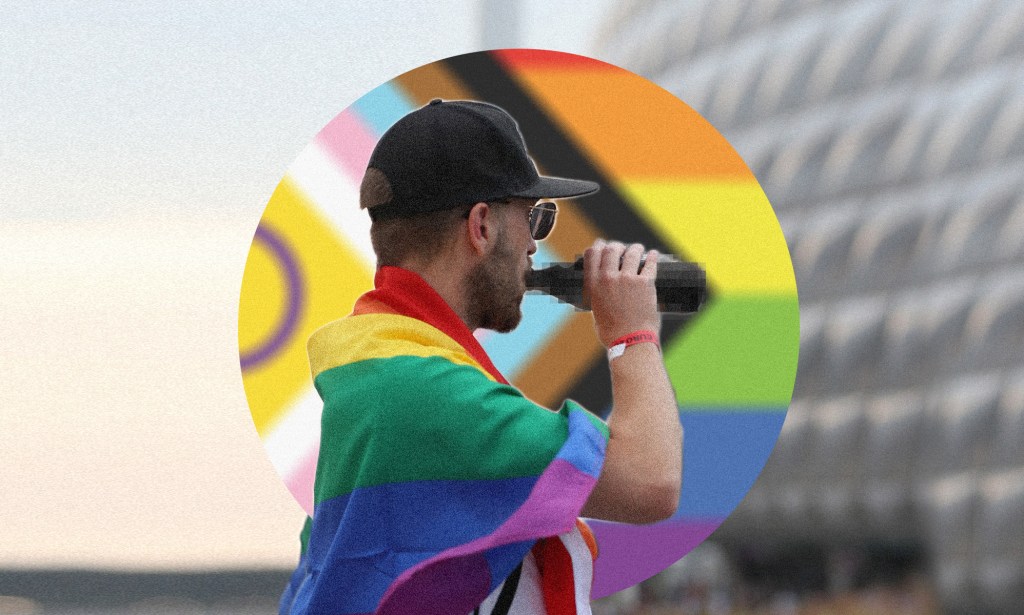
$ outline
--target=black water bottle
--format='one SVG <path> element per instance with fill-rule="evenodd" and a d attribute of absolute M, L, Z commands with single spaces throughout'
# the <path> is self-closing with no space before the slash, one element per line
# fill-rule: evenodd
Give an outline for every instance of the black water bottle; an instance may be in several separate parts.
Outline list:
<path fill-rule="evenodd" d="M 705 272 L 698 264 L 683 261 L 667 256 L 662 256 L 658 262 L 658 269 L 655 282 L 659 312 L 666 314 L 690 314 L 697 312 L 706 299 L 707 293 Z M 546 268 L 531 270 L 527 275 L 527 290 L 543 292 L 583 310 L 590 309 L 583 302 L 583 283 L 584 279 L 583 258 L 581 257 L 573 263 L 555 263 Z"/>

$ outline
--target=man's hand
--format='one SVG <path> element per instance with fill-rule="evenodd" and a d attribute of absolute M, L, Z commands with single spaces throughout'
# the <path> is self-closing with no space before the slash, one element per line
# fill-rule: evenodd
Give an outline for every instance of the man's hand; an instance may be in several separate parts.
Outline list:
<path fill-rule="evenodd" d="M 650 523 L 670 517 L 676 510 L 680 496 L 682 465 L 682 431 L 674 391 L 668 378 L 660 351 L 654 344 L 640 343 L 631 346 L 610 363 L 614 406 L 608 421 L 610 436 L 600 477 L 583 510 L 583 516 L 630 523 Z M 649 251 L 642 270 L 640 264 L 643 248 L 638 243 L 627 247 L 620 243 L 598 240 L 584 255 L 584 292 L 589 299 L 599 340 L 607 347 L 617 338 L 641 329 L 660 334 L 661 317 L 658 313 L 654 280 L 657 272 L 657 251 Z"/>
<path fill-rule="evenodd" d="M 641 270 L 641 260 L 645 249 L 639 244 L 631 244 L 628 248 L 620 242 L 608 242 L 598 239 L 584 253 L 584 291 L 589 301 L 593 313 L 598 339 L 607 348 L 615 339 L 638 330 L 648 330 L 660 334 L 661 318 L 658 312 L 655 285 L 658 252 L 650 250 Z"/>

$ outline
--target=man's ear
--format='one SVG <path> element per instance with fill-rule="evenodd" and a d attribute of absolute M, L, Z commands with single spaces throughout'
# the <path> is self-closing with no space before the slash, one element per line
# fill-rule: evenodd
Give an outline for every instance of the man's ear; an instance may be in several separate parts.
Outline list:
<path fill-rule="evenodd" d="M 479 256 L 483 256 L 489 251 L 495 232 L 495 222 L 494 211 L 486 202 L 477 202 L 469 212 L 466 232 L 469 244 Z"/>

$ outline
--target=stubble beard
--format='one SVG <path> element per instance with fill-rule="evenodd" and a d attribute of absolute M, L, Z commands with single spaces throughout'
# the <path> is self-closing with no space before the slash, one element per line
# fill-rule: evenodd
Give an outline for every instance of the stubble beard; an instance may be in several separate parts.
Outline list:
<path fill-rule="evenodd" d="M 516 255 L 508 242 L 501 241 L 500 237 L 497 248 L 491 256 L 473 268 L 466 279 L 470 310 L 477 327 L 489 329 L 503 333 L 510 332 L 518 326 L 522 319 L 521 304 L 526 287 L 523 276 L 516 277 L 518 269 Z"/>

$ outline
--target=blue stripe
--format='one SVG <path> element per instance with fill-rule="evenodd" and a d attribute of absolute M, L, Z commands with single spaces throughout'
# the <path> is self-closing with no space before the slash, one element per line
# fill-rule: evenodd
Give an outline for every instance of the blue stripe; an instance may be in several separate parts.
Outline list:
<path fill-rule="evenodd" d="M 363 120 L 378 139 L 389 128 L 402 117 L 416 108 L 413 103 L 402 90 L 391 82 L 387 82 L 370 91 L 353 103 L 352 108 Z"/>
<path fill-rule="evenodd" d="M 757 408 L 743 407 L 729 410 L 684 408 L 680 415 L 684 430 L 682 492 L 676 518 L 724 518 L 738 505 L 759 475 L 773 448 L 786 416 L 786 407 Z"/>
<path fill-rule="evenodd" d="M 575 310 L 572 306 L 562 303 L 547 295 L 527 294 L 522 304 L 523 319 L 520 325 L 512 332 L 506 334 L 490 333 L 481 344 L 496 367 L 510 381 L 514 381 L 530 362 L 562 327 Z M 538 267 L 558 259 L 541 242 L 533 259 Z"/>
<path fill-rule="evenodd" d="M 315 577 L 300 588 L 296 604 L 304 604 L 311 611 L 342 609 L 346 614 L 373 611 L 389 585 L 405 570 L 447 549 L 490 534 L 506 520 L 509 511 L 517 509 L 527 498 L 538 477 L 531 476 L 511 479 L 468 481 L 421 481 L 380 485 L 357 489 L 351 493 L 321 502 L 316 506 L 307 563 Z M 403 552 L 394 552 L 395 545 L 402 545 Z"/>
<path fill-rule="evenodd" d="M 571 435 L 555 457 L 569 462 L 578 470 L 595 478 L 599 475 L 607 444 L 604 434 L 600 432 L 586 415 L 587 411 L 571 400 L 564 402 L 568 407 L 568 428 Z"/>

